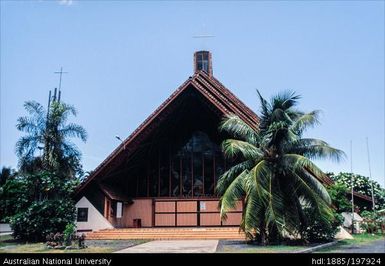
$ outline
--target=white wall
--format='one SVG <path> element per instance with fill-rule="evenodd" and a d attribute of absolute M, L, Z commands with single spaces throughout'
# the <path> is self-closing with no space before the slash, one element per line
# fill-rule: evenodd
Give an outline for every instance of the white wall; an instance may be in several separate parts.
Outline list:
<path fill-rule="evenodd" d="M 88 218 L 87 222 L 76 222 L 77 228 L 77 230 L 93 230 L 110 229 L 114 228 L 110 223 L 90 202 L 87 198 L 83 196 L 76 204 L 76 208 L 88 208 Z"/>
<path fill-rule="evenodd" d="M 12 230 L 9 224 L 1 223 L 0 224 L 0 233 L 3 233 L 12 232 Z"/>
<path fill-rule="evenodd" d="M 351 228 L 352 222 L 352 217 L 351 212 L 342 212 L 341 214 L 343 217 L 344 218 L 343 227 L 347 228 Z M 357 233 L 358 232 L 362 232 L 361 225 L 363 219 L 358 213 L 354 213 L 354 227 Z"/>

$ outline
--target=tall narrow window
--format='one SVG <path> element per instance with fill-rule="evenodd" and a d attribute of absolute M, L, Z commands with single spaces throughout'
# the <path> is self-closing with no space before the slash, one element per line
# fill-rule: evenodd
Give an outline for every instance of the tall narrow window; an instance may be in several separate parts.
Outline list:
<path fill-rule="evenodd" d="M 121 218 L 122 216 L 123 209 L 123 205 L 122 202 L 117 202 L 116 205 L 116 218 Z"/>

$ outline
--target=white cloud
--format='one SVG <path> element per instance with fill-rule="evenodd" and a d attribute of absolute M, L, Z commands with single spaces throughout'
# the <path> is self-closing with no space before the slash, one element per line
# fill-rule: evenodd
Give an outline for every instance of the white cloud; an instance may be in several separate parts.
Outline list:
<path fill-rule="evenodd" d="M 73 4 L 73 0 L 59 0 L 59 4 L 61 5 L 65 5 L 69 6 Z"/>

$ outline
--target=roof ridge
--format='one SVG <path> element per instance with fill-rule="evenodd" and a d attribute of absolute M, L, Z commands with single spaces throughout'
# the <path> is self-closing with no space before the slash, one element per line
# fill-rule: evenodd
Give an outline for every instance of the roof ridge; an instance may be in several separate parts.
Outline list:
<path fill-rule="evenodd" d="M 240 105 L 240 110 L 242 111 L 249 116 L 251 116 L 255 119 L 257 123 L 259 122 L 259 118 L 257 114 L 253 111 L 238 97 L 230 90 L 225 86 L 217 79 L 213 76 L 208 76 L 205 72 L 201 71 L 199 71 L 200 76 L 201 76 L 207 80 L 207 81 L 212 82 L 216 85 L 222 90 L 219 91 L 223 93 L 232 100 L 234 105 Z"/>
<path fill-rule="evenodd" d="M 184 82 L 165 100 L 127 137 L 97 166 L 89 177 L 78 187 L 77 192 L 78 193 L 89 183 L 105 169 L 105 166 L 112 162 L 118 157 L 122 150 L 135 140 L 139 134 L 157 118 L 164 110 L 171 103 L 190 85 L 194 86 L 200 93 L 223 113 L 236 111 L 235 113 L 242 116 L 241 118 L 249 122 L 250 126 L 254 126 L 259 120 L 257 115 L 253 112 L 249 113 L 242 110 L 245 106 L 240 100 L 225 87 L 214 83 L 204 72 L 198 71 L 191 76 Z M 223 93 L 224 89 L 228 93 Z M 238 106 L 240 102 L 241 106 Z"/>
<path fill-rule="evenodd" d="M 159 113 L 162 109 L 166 107 L 178 94 L 180 94 L 195 77 L 196 75 L 191 76 L 184 82 L 167 98 L 160 105 L 133 131 L 105 158 L 93 171 L 93 173 L 79 186 L 78 191 L 80 191 L 86 184 L 90 182 L 93 178 L 103 167 L 106 164 L 116 156 L 122 148 L 124 148 L 135 136 L 139 132 L 143 129 L 145 125 L 149 123 L 151 120 L 155 118 L 155 114 Z"/>

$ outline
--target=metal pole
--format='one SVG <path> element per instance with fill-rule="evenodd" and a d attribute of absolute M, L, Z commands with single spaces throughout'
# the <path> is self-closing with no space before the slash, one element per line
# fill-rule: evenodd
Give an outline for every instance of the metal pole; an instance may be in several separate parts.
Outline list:
<path fill-rule="evenodd" d="M 352 226 L 351 231 L 353 235 L 354 233 L 354 181 L 353 183 L 354 177 L 353 172 L 352 149 L 352 139 L 350 142 L 350 149 L 351 169 L 350 168 L 351 176 L 351 193 L 352 211 Z"/>
<path fill-rule="evenodd" d="M 371 183 L 371 188 L 372 204 L 372 209 L 374 212 L 375 208 L 375 202 L 374 193 L 373 182 L 371 174 L 371 170 L 370 155 L 369 150 L 368 137 L 366 137 L 367 152 L 368 158 L 369 172 L 369 176 Z"/>

